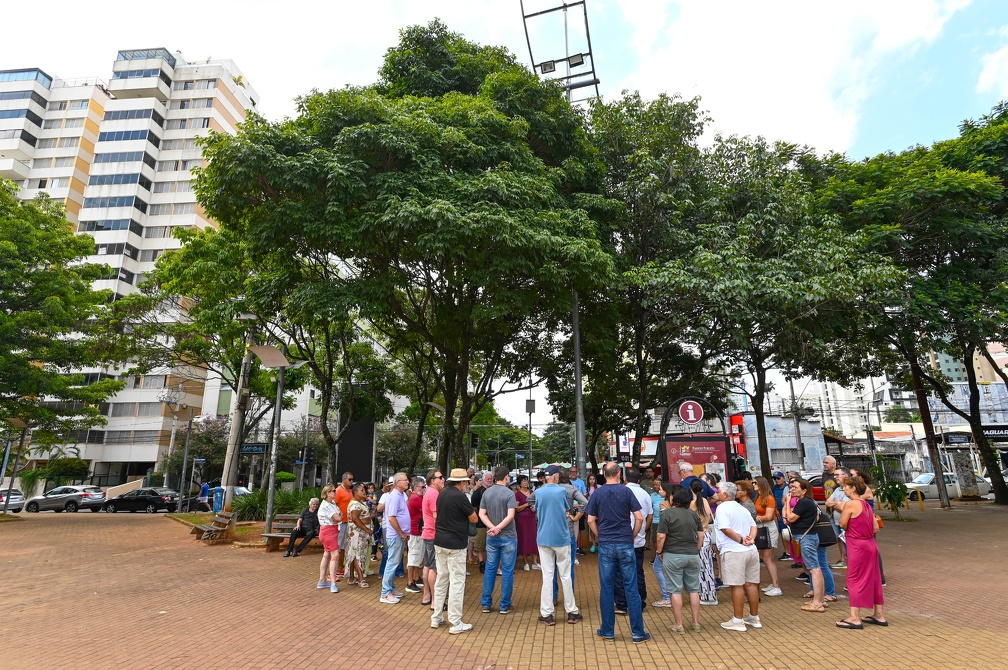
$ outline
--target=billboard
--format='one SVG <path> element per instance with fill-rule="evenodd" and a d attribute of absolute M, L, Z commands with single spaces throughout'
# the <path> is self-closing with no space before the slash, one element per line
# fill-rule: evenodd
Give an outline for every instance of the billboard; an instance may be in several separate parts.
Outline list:
<path fill-rule="evenodd" d="M 698 475 L 708 472 L 715 472 L 724 477 L 728 463 L 728 452 L 725 436 L 720 433 L 710 433 L 708 434 L 678 435 L 667 435 L 663 437 L 664 442 L 661 457 L 663 464 L 663 471 L 673 483 L 680 483 L 678 468 L 674 465 L 680 462 L 688 462 L 694 466 L 694 474 Z"/>

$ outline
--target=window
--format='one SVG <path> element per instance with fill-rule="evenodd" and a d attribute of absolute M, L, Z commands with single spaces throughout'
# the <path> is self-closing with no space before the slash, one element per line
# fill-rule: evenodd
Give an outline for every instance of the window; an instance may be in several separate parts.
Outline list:
<path fill-rule="evenodd" d="M 99 142 L 110 141 L 126 141 L 146 139 L 157 148 L 160 143 L 160 139 L 152 133 L 146 130 L 125 130 L 123 131 L 118 131 L 100 132 L 98 139 Z"/>
<path fill-rule="evenodd" d="M 185 129 L 187 126 L 187 119 L 171 119 L 167 121 L 166 130 L 172 130 Z"/>
<path fill-rule="evenodd" d="M 131 206 L 146 214 L 148 206 L 146 202 L 134 196 L 108 196 L 106 197 L 99 197 L 85 198 L 83 208 L 90 208 L 127 207 Z"/>
<path fill-rule="evenodd" d="M 61 178 L 44 178 L 28 180 L 27 188 L 33 189 L 52 188 L 66 188 L 69 184 L 69 177 L 63 177 Z"/>
<path fill-rule="evenodd" d="M 74 163 L 74 157 L 57 157 L 55 160 L 54 167 L 59 168 L 73 167 Z"/>
<path fill-rule="evenodd" d="M 162 402 L 139 402 L 138 407 L 137 416 L 160 416 L 162 413 Z"/>
<path fill-rule="evenodd" d="M 194 203 L 161 203 L 152 205 L 149 207 L 149 215 L 153 216 L 178 215 L 194 213 Z"/>
<path fill-rule="evenodd" d="M 46 99 L 34 91 L 28 90 L 24 90 L 22 91 L 8 91 L 0 92 L 0 101 L 28 99 L 34 102 L 44 109 L 47 108 L 48 103 L 47 103 Z"/>
<path fill-rule="evenodd" d="M 109 445 L 130 444 L 132 431 L 126 430 L 110 430 L 105 432 L 105 444 Z"/>
<path fill-rule="evenodd" d="M 84 118 L 71 118 L 65 120 L 64 128 L 79 128 L 83 127 L 84 122 Z"/>
<path fill-rule="evenodd" d="M 155 204 L 150 207 L 148 213 L 151 216 L 162 216 L 171 214 L 171 203 L 163 203 L 161 204 Z"/>
<path fill-rule="evenodd" d="M 154 249 L 152 250 L 142 250 L 139 252 L 139 256 L 138 260 L 141 262 L 152 262 L 156 260 L 160 254 L 161 250 Z"/>
<path fill-rule="evenodd" d="M 127 230 L 141 237 L 144 229 L 139 223 L 130 219 L 113 219 L 111 220 L 83 221 L 78 224 L 78 232 L 98 232 L 120 230 Z"/>
<path fill-rule="evenodd" d="M 152 119 L 154 122 L 163 127 L 164 119 L 159 113 L 152 109 L 136 109 L 134 110 L 119 110 L 109 111 L 104 114 L 103 120 L 109 121 L 113 120 Z"/>
<path fill-rule="evenodd" d="M 159 435 L 159 431 L 155 430 L 147 430 L 143 431 L 137 430 L 139 431 L 134 431 L 133 440 L 134 443 L 144 443 L 157 442 Z"/>
<path fill-rule="evenodd" d="M 53 164 L 54 159 L 51 156 L 46 158 L 37 158 L 33 160 L 32 165 L 33 169 L 45 169 L 51 167 Z"/>
<path fill-rule="evenodd" d="M 42 124 L 42 129 L 57 129 L 62 128 L 63 123 L 63 119 L 48 119 Z"/>
<path fill-rule="evenodd" d="M 216 80 L 198 80 L 196 81 L 176 81 L 173 85 L 173 90 L 191 90 L 216 89 Z"/>
<path fill-rule="evenodd" d="M 88 105 L 88 100 L 77 100 L 75 101 L 70 101 L 70 102 L 67 108 L 70 110 L 80 110 L 87 109 Z"/>
<path fill-rule="evenodd" d="M 95 155 L 94 163 L 140 162 L 141 161 L 152 168 L 156 167 L 157 163 L 150 155 L 145 152 L 137 151 L 131 152 L 123 152 L 101 153 Z"/>
<path fill-rule="evenodd" d="M 136 405 L 135 401 L 130 403 L 112 403 L 110 417 L 133 417 L 136 413 Z"/>
<path fill-rule="evenodd" d="M 165 388 L 167 375 L 143 375 L 141 379 L 141 388 L 148 389 L 156 389 Z"/>
<path fill-rule="evenodd" d="M 89 179 L 88 185 L 133 184 L 137 183 L 141 175 L 138 173 L 131 173 L 127 174 L 92 175 Z"/>
<path fill-rule="evenodd" d="M 36 148 L 41 149 L 46 149 L 55 148 L 58 142 L 58 138 L 48 138 L 38 141 Z"/>
<path fill-rule="evenodd" d="M 195 209 L 194 210 L 195 203 L 174 203 L 172 213 L 176 215 L 186 214 L 190 214 L 194 213 Z"/>
<path fill-rule="evenodd" d="M 78 146 L 79 140 L 81 138 L 75 137 L 64 137 L 60 138 L 57 146 L 60 148 L 74 148 Z"/>
<path fill-rule="evenodd" d="M 147 226 L 144 230 L 144 237 L 150 239 L 155 239 L 164 238 L 166 234 L 166 226 Z"/>
<path fill-rule="evenodd" d="M 157 162 L 157 171 L 161 172 L 164 171 L 187 171 L 200 165 L 201 161 L 200 159 L 187 159 L 189 160 L 161 161 Z"/>

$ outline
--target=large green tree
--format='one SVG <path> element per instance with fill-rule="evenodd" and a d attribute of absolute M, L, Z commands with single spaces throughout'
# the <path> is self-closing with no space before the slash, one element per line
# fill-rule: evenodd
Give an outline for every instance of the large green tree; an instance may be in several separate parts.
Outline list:
<path fill-rule="evenodd" d="M 43 195 L 30 202 L 17 200 L 17 185 L 0 179 L 0 416 L 18 419 L 35 429 L 34 438 L 44 444 L 64 440 L 70 433 L 104 423 L 99 404 L 124 386 L 120 380 L 107 377 L 89 384 L 77 370 L 102 368 L 110 362 L 108 352 L 98 337 L 97 321 L 112 296 L 110 291 L 93 291 L 92 282 L 109 276 L 110 268 L 82 261 L 96 251 L 92 237 L 75 234 L 62 206 Z"/>
<path fill-rule="evenodd" d="M 436 25 L 404 31 L 403 42 L 388 53 L 389 64 L 406 52 L 425 63 L 428 74 L 417 79 L 412 68 L 385 68 L 380 88 L 315 92 L 300 99 L 298 117 L 274 124 L 252 115 L 236 136 L 212 135 L 204 151 L 209 163 L 197 178 L 197 194 L 211 216 L 250 241 L 252 257 L 269 268 L 281 292 L 310 285 L 313 301 L 335 306 L 338 300 L 396 340 L 398 333 L 421 338 L 439 358 L 445 404 L 444 439 L 456 464 L 463 462 L 465 430 L 475 414 L 501 390 L 500 380 L 523 380 L 546 338 L 550 314 L 570 310 L 570 289 L 597 287 L 598 269 L 607 267 L 588 215 L 570 204 L 591 167 L 578 119 L 556 88 L 539 82 L 534 75 L 494 56 L 488 60 L 461 38 Z M 429 89 L 431 80 L 482 81 L 475 94 L 468 84 Z M 305 260 L 330 269 L 302 282 Z M 550 137 L 537 154 L 535 138 Z M 448 449 L 438 466 L 448 468 Z M 417 30 L 428 34 L 417 41 Z"/>

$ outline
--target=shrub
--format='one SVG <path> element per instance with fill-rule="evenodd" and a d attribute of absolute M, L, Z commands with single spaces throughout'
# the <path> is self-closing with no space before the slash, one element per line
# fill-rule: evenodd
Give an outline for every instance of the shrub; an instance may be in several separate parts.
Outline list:
<path fill-rule="evenodd" d="M 894 515 L 897 520 L 901 519 L 901 508 L 906 502 L 908 495 L 908 490 L 905 484 L 888 476 L 884 467 L 872 466 L 869 470 L 876 483 L 873 489 L 876 499 L 882 502 Z"/>
<path fill-rule="evenodd" d="M 249 494 L 233 498 L 232 509 L 238 521 L 264 521 L 266 517 L 266 511 L 268 499 L 268 489 L 259 489 Z M 274 514 L 297 514 L 307 507 L 309 500 L 313 497 L 319 497 L 319 489 L 305 489 L 301 491 L 274 491 Z"/>
<path fill-rule="evenodd" d="M 290 472 L 284 471 L 278 471 L 275 476 L 275 479 L 277 483 L 291 482 L 296 481 L 297 478 L 295 474 Z"/>

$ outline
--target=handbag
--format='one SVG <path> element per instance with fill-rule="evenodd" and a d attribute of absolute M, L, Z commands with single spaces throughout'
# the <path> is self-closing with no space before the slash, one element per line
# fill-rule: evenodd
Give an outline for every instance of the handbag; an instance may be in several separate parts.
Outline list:
<path fill-rule="evenodd" d="M 880 529 L 884 528 L 884 525 L 882 517 L 878 514 L 875 514 L 874 517 L 876 523 L 878 527 L 878 529 Z"/>
<path fill-rule="evenodd" d="M 758 526 L 754 544 L 758 550 L 764 550 L 772 548 L 769 529 L 767 526 Z"/>
<path fill-rule="evenodd" d="M 783 541 L 789 543 L 793 541 L 792 533 L 789 526 L 785 525 L 781 531 L 780 535 Z"/>
<path fill-rule="evenodd" d="M 838 538 L 830 520 L 820 510 L 819 517 L 815 525 L 816 532 L 819 538 L 819 547 L 829 547 L 837 544 Z"/>

